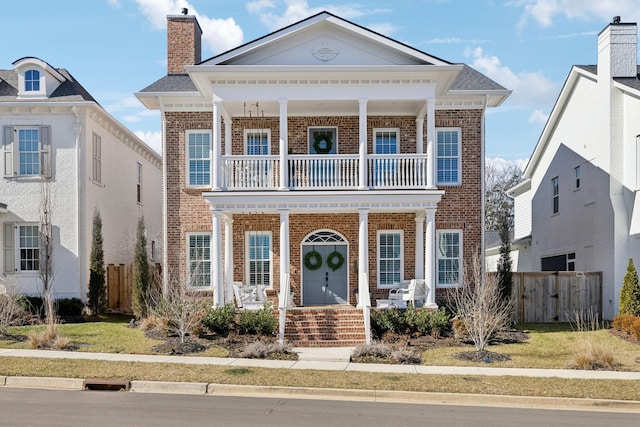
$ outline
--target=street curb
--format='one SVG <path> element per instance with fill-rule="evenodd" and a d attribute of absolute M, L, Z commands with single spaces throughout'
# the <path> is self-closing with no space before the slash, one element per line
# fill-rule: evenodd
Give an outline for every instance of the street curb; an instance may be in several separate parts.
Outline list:
<path fill-rule="evenodd" d="M 63 390 L 82 390 L 84 380 L 75 378 L 36 377 L 10 377 L 5 377 L 4 387 L 28 388 L 58 389 Z"/>
<path fill-rule="evenodd" d="M 0 386 L 4 386 L 6 381 L 6 377 L 4 376 L 0 376 Z"/>
<path fill-rule="evenodd" d="M 131 381 L 130 392 L 151 393 L 159 393 L 182 394 L 198 394 L 203 395 L 207 393 L 207 383 L 170 382 L 158 381 Z"/>

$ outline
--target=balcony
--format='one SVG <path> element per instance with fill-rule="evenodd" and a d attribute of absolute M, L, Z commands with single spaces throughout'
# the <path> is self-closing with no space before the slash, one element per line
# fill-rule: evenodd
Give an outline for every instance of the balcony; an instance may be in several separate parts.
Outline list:
<path fill-rule="evenodd" d="M 285 175 L 285 185 L 281 185 L 281 159 L 279 155 L 257 156 L 222 156 L 222 188 L 226 191 L 273 191 L 282 189 L 297 190 L 353 190 L 361 188 L 360 181 L 361 162 L 358 154 L 340 155 L 287 155 L 288 168 Z M 370 189 L 428 189 L 428 163 L 426 154 L 383 154 L 366 156 L 364 187 Z"/>

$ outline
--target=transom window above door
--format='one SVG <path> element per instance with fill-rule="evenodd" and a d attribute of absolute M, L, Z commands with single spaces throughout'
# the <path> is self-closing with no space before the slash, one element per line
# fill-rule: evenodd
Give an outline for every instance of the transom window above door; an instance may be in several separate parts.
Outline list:
<path fill-rule="evenodd" d="M 308 127 L 309 149 L 309 154 L 337 154 L 337 127 Z"/>

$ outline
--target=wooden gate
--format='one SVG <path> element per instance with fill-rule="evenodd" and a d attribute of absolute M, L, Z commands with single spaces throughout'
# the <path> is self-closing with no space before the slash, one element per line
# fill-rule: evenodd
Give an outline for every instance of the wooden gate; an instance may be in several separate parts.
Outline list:
<path fill-rule="evenodd" d="M 602 320 L 602 272 L 596 272 L 580 273 L 576 272 L 514 272 L 512 282 L 515 305 L 514 317 L 516 321 L 536 323 L 559 322 L 567 322 L 575 320 L 575 312 L 593 310 L 598 314 L 598 318 Z"/>
<path fill-rule="evenodd" d="M 108 307 L 110 310 L 126 313 L 131 313 L 131 290 L 133 266 L 121 264 L 119 265 L 109 264 L 107 267 L 107 285 Z"/>

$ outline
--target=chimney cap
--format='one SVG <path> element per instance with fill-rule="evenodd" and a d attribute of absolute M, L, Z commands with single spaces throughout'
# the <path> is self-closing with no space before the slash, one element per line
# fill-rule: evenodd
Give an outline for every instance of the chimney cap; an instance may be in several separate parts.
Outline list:
<path fill-rule="evenodd" d="M 613 18 L 613 22 L 611 23 L 616 24 L 620 24 L 621 20 L 621 17 L 619 16 L 614 16 Z"/>
<path fill-rule="evenodd" d="M 181 11 L 183 15 L 187 15 L 188 13 L 188 8 L 184 7 L 186 8 L 182 8 Z"/>

